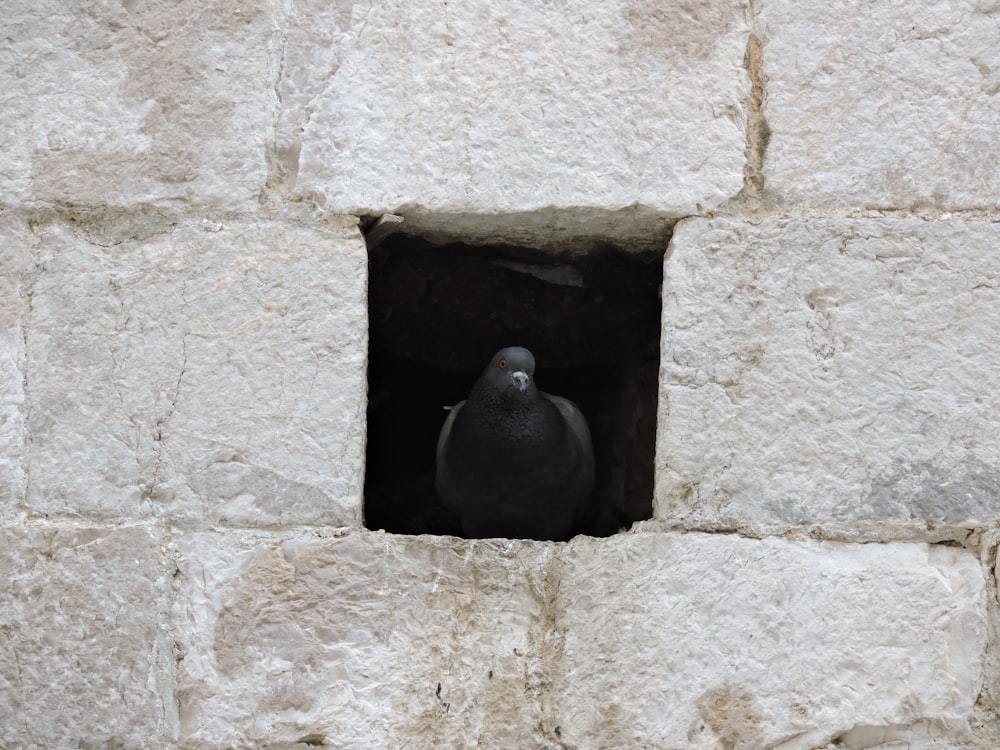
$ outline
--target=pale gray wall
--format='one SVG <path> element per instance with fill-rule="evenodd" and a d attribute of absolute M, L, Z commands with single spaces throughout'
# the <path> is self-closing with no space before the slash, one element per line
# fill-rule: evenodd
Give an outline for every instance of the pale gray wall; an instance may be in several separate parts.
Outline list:
<path fill-rule="evenodd" d="M 996 748 L 998 614 L 994 570 L 1000 503 L 1000 138 L 1000 10 L 987 1 L 802 3 L 787 1 L 324 2 L 301 0 L 152 3 L 6 2 L 0 107 L 0 748 L 281 748 L 299 741 L 345 748 L 798 748 L 842 747 Z M 560 544 L 389 535 L 362 528 L 367 352 L 367 251 L 356 218 L 392 212 L 423 237 L 584 249 L 597 240 L 648 248 L 674 229 L 665 260 L 654 518 L 625 535 Z"/>

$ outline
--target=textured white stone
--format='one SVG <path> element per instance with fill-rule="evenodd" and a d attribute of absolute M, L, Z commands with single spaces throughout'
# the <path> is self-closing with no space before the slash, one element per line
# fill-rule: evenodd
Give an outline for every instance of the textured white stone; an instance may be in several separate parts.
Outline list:
<path fill-rule="evenodd" d="M 273 119 L 276 106 L 273 29 L 274 4 L 263 0 L 226 0 L 208 5 L 195 0 L 167 3 L 106 3 L 59 0 L 15 0 L 3 3 L 6 42 L 0 50 L 0 106 L 5 123 L 0 132 L 0 202 L 9 204 L 46 202 L 121 206 L 148 203 L 175 205 L 182 202 L 223 209 L 245 209 L 255 207 L 267 177 L 266 148 L 273 140 Z"/>
<path fill-rule="evenodd" d="M 182 657 L 177 678 L 183 746 L 194 748 L 251 747 L 260 742 L 285 743 L 308 737 L 351 748 L 528 747 L 568 745 L 582 750 L 611 747 L 812 748 L 841 737 L 965 737 L 979 688 L 986 630 L 984 576 L 976 558 L 964 549 L 915 543 L 861 545 L 700 534 L 635 534 L 601 540 L 579 537 L 568 545 L 396 536 L 363 532 L 323 539 L 229 532 L 187 536 L 178 543 L 179 576 L 175 613 Z"/>
<path fill-rule="evenodd" d="M 466 239 L 537 241 L 576 235 L 647 236 L 671 217 L 687 215 L 723 202 L 741 190 L 743 177 L 745 97 L 750 85 L 742 64 L 749 28 L 741 0 L 677 4 L 632 0 L 601 4 L 580 0 L 558 3 L 446 2 L 442 0 L 340 3 L 294 0 L 289 14 L 278 132 L 278 154 L 286 172 L 286 187 L 339 213 L 402 213 L 412 229 L 461 231 Z"/>
<path fill-rule="evenodd" d="M 365 361 L 367 353 L 366 248 L 352 219 L 306 228 L 293 221 L 217 223 L 189 221 L 172 228 L 151 228 L 145 240 L 129 236 L 129 228 L 88 224 L 85 233 L 58 222 L 39 228 L 39 272 L 32 288 L 28 343 L 29 508 L 50 516 L 120 519 L 155 516 L 252 526 L 296 524 L 355 524 L 360 522 L 365 420 Z"/>
<path fill-rule="evenodd" d="M 179 587 L 176 607 L 178 635 L 183 653 L 178 678 L 182 745 L 191 748 L 255 747 L 258 742 L 281 743 L 312 736 L 342 748 L 535 747 L 544 684 L 538 670 L 552 545 L 519 542 L 466 542 L 444 537 L 405 537 L 363 532 L 330 539 L 259 537 L 231 533 L 188 536 L 179 542 Z"/>
<path fill-rule="evenodd" d="M 0 216 L 0 518 L 9 518 L 24 498 L 24 481 L 23 456 L 25 440 L 25 428 L 23 414 L 24 344 L 23 315 L 25 306 L 20 283 L 31 262 L 31 234 L 24 222 L 9 216 Z"/>
<path fill-rule="evenodd" d="M 984 577 L 976 558 L 964 549 L 911 543 L 858 545 L 697 534 L 644 534 L 570 544 L 561 558 L 556 626 L 562 637 L 561 656 L 551 667 L 554 720 L 567 746 L 582 748 L 620 747 L 808 750 L 842 738 L 853 748 L 856 736 L 898 738 L 942 735 L 956 739 L 965 737 L 979 690 L 986 631 Z"/>
<path fill-rule="evenodd" d="M 656 516 L 687 525 L 750 528 L 760 533 L 800 524 L 822 524 L 826 532 L 878 527 L 888 536 L 945 526 L 964 536 L 963 528 L 988 526 L 1000 518 L 1000 351 L 995 344 L 1000 322 L 1000 271 L 995 261 L 1000 235 L 998 224 L 873 220 L 762 221 L 754 224 L 731 220 L 688 220 L 678 225 L 665 266 L 660 405 L 656 467 Z"/>
<path fill-rule="evenodd" d="M 767 192 L 785 203 L 848 208 L 906 208 L 922 210 L 997 208 L 1000 204 L 1000 142 L 995 135 L 1000 129 L 1000 17 L 994 0 L 920 0 L 906 3 L 858 0 L 807 4 L 793 0 L 762 0 L 764 86 L 765 92 L 763 112 L 772 132 L 764 164 Z"/>
<path fill-rule="evenodd" d="M 7 748 L 167 748 L 177 732 L 176 713 L 173 707 L 173 644 L 166 630 L 170 578 L 159 532 L 140 527 L 58 529 L 33 525 L 0 528 L 0 746 Z"/>

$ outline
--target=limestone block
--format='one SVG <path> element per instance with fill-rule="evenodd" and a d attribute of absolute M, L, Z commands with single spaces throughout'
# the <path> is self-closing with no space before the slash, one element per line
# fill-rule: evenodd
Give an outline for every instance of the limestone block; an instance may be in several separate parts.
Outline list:
<path fill-rule="evenodd" d="M 261 0 L 228 0 L 210 5 L 194 0 L 167 3 L 102 3 L 65 0 L 14 0 L 3 5 L 6 42 L 0 52 L 0 107 L 6 124 L 0 132 L 0 193 L 7 204 L 46 202 L 120 206 L 150 203 L 164 206 L 191 203 L 218 209 L 254 208 L 267 176 L 265 149 L 273 141 L 273 119 L 276 106 L 273 29 L 274 4 Z"/>
<path fill-rule="evenodd" d="M 606 4 L 574 0 L 565 3 L 404 1 L 333 4 L 316 0 L 295 0 L 289 13 L 277 151 L 286 174 L 285 188 L 343 214 L 402 212 L 410 229 L 460 231 L 465 240 L 532 242 L 575 235 L 647 236 L 671 217 L 687 215 L 725 202 L 743 187 L 745 98 L 750 85 L 742 64 L 749 30 L 741 0 L 680 4 L 625 0 Z"/>
<path fill-rule="evenodd" d="M 143 527 L 58 529 L 33 525 L 0 528 L 0 746 L 7 748 L 162 748 L 176 737 L 176 714 L 173 708 L 173 643 L 165 627 L 170 576 L 159 533 Z"/>
<path fill-rule="evenodd" d="M 178 542 L 177 631 L 182 650 L 178 680 L 182 747 L 202 749 L 277 745 L 307 738 L 345 748 L 536 747 L 535 728 L 541 717 L 539 698 L 545 687 L 539 667 L 549 582 L 546 573 L 553 545 L 496 541 L 473 543 L 446 537 L 406 537 L 358 531 L 341 538 L 255 536 L 228 534 L 194 534 Z"/>
<path fill-rule="evenodd" d="M 182 745 L 191 748 L 278 746 L 306 738 L 351 748 L 526 747 L 742 747 L 814 748 L 834 739 L 859 748 L 867 737 L 964 737 L 981 682 L 981 663 L 986 636 L 984 575 L 975 557 L 965 549 L 916 543 L 867 545 L 699 534 L 645 533 L 598 539 L 579 537 L 567 545 L 497 540 L 471 542 L 444 537 L 407 537 L 356 531 L 336 539 L 240 532 L 194 534 L 179 541 L 175 621 L 182 655 L 177 672 Z"/>
<path fill-rule="evenodd" d="M 23 501 L 25 476 L 23 466 L 23 456 L 25 437 L 23 412 L 24 346 L 24 299 L 22 295 L 21 280 L 31 264 L 31 234 L 24 222 L 9 216 L 0 216 L 0 518 L 10 518 L 17 506 Z"/>
<path fill-rule="evenodd" d="M 995 260 L 1000 228 L 994 223 L 875 220 L 764 221 L 754 224 L 731 220 L 692 220 L 679 223 L 665 267 L 655 516 L 687 527 L 744 528 L 759 534 L 799 525 L 822 524 L 825 534 L 875 533 L 879 539 L 911 534 L 963 538 L 967 530 L 1000 521 L 1000 351 L 995 344 L 1000 322 L 1000 275 Z"/>
<path fill-rule="evenodd" d="M 884 740 L 931 737 L 964 738 L 981 684 L 981 663 L 986 635 L 984 578 L 975 556 L 961 548 L 910 543 L 860 545 L 694 534 L 647 534 L 571 543 L 562 558 L 556 626 L 563 635 L 562 656 L 553 667 L 554 717 L 566 746 L 583 748 L 650 747 L 808 750 L 836 741 L 849 748 L 868 747 Z"/>
<path fill-rule="evenodd" d="M 360 523 L 365 420 L 366 296 L 366 250 L 353 218 L 310 229 L 291 221 L 217 223 L 189 221 L 140 239 L 122 238 L 120 228 L 73 228 L 55 223 L 39 229 L 40 272 L 32 290 L 28 345 L 29 459 L 28 504 L 32 510 L 50 516 L 101 518 L 165 518 L 251 526 Z"/>
<path fill-rule="evenodd" d="M 974 209 L 1000 207 L 1000 143 L 995 135 L 1000 127 L 1000 47 L 997 43 L 996 2 L 924 0 L 900 4 L 884 0 L 805 4 L 791 0 L 762 0 L 761 14 L 766 42 L 763 51 L 765 98 L 763 112 L 772 132 L 765 159 L 766 190 L 785 203 L 838 208 Z"/>

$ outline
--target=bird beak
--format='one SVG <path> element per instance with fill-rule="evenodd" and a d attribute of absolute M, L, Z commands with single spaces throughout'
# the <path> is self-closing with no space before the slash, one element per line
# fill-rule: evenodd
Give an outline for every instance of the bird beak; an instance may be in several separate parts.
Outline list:
<path fill-rule="evenodd" d="M 528 386 L 530 378 L 526 372 L 522 371 L 516 371 L 511 373 L 510 377 L 514 384 L 521 393 L 525 392 Z"/>

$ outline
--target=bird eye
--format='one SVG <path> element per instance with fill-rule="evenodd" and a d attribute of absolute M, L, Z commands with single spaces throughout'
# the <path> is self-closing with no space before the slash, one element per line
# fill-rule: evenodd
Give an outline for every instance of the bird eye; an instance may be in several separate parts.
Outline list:
<path fill-rule="evenodd" d="M 504 370 L 507 366 L 506 360 L 502 358 L 499 362 L 499 367 Z"/>

